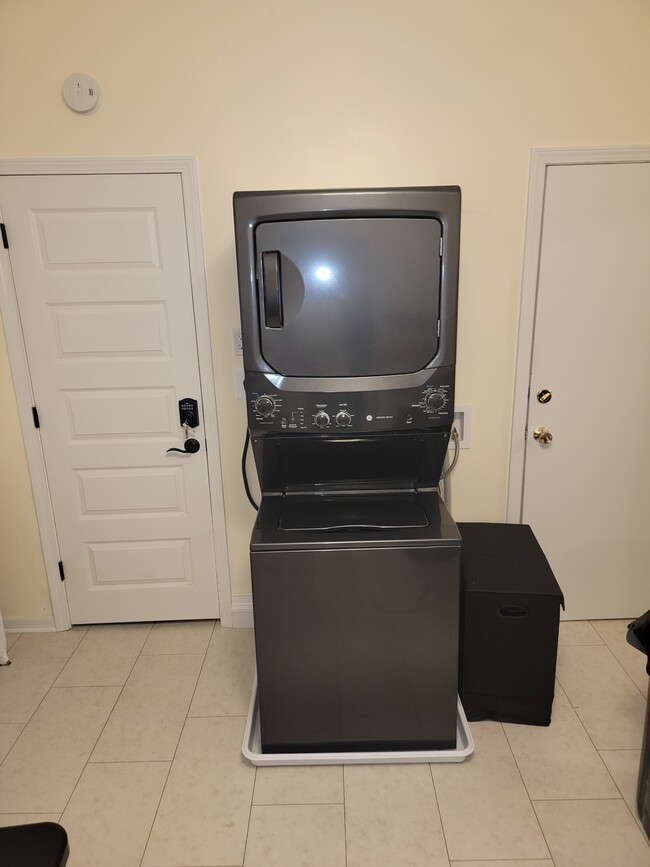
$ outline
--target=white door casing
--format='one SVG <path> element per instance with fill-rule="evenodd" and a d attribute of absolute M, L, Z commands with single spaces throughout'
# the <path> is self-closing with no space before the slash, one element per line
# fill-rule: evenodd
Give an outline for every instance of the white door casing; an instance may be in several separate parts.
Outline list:
<path fill-rule="evenodd" d="M 0 177 L 0 205 L 10 238 L 9 255 L 21 316 L 32 387 L 41 422 L 40 432 L 72 622 L 87 622 L 214 617 L 220 614 L 214 555 L 223 569 L 225 546 L 214 407 L 209 369 L 201 395 L 192 291 L 192 243 L 188 249 L 186 205 L 182 172 L 45 175 Z M 196 454 L 166 454 L 167 447 L 182 446 L 177 400 L 186 397 L 198 398 L 201 423 L 195 433 L 203 448 Z M 53 600 L 58 629 L 65 627 L 60 606 Z M 206 435 L 214 455 L 208 468 Z"/>
<path fill-rule="evenodd" d="M 565 593 L 568 619 L 635 617 L 649 607 L 647 565 L 650 549 L 646 527 L 650 467 L 645 450 L 645 432 L 650 421 L 650 403 L 647 399 L 650 345 L 646 335 L 650 313 L 650 151 L 542 152 L 533 155 L 517 381 L 513 427 L 508 519 L 531 524 Z M 554 441 L 544 446 L 534 439 L 533 431 L 541 425 L 550 429 Z M 549 403 L 539 403 L 536 393 L 547 387 L 553 395 Z M 531 388 L 529 401 L 521 390 Z"/>

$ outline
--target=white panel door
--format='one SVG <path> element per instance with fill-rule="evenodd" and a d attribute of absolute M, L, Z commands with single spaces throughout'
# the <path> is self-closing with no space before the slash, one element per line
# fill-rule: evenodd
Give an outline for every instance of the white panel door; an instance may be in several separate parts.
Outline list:
<path fill-rule="evenodd" d="M 210 497 L 188 253 L 180 173 L 158 174 L 23 176 L 0 177 L 0 208 L 10 241 L 9 256 L 18 301 L 65 579 L 72 623 L 203 618 L 219 616 Z M 184 444 L 177 403 L 187 397 L 199 401 L 200 424 L 194 433 L 202 448 L 192 455 L 166 451 Z"/>
<path fill-rule="evenodd" d="M 547 555 L 566 597 L 567 618 L 634 618 L 650 607 L 650 534 L 648 433 L 650 420 L 650 163 L 550 166 L 547 171 L 530 392 L 522 521 L 531 525 Z M 546 445 L 533 438 L 534 430 L 545 426 L 554 438 Z M 546 388 L 553 394 L 547 404 L 539 401 L 536 394 Z"/>

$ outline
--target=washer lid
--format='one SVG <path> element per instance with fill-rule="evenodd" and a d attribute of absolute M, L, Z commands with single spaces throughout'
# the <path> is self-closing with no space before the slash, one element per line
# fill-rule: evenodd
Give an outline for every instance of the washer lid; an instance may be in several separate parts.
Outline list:
<path fill-rule="evenodd" d="M 302 499 L 302 495 L 275 495 L 263 497 L 251 540 L 251 553 L 330 549 L 404 547 L 439 547 L 458 548 L 460 544 L 460 535 L 455 523 L 436 492 L 418 492 L 417 504 L 424 514 L 426 521 L 424 525 L 387 527 L 349 526 L 344 529 L 338 527 L 326 530 L 317 528 L 282 529 L 280 525 L 284 508 L 288 500 Z M 395 497 L 395 513 L 387 502 L 381 509 L 384 515 L 390 517 L 403 508 L 402 492 L 386 492 L 378 495 L 388 500 Z M 405 512 L 404 525 L 413 519 L 411 510 L 410 516 Z M 314 499 L 321 498 L 321 494 L 312 494 Z M 367 493 L 358 496 L 368 497 Z M 308 520 L 304 523 L 317 523 Z"/>

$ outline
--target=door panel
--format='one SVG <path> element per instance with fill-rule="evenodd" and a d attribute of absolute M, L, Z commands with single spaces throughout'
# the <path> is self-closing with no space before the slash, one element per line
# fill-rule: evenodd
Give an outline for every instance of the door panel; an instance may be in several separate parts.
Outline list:
<path fill-rule="evenodd" d="M 39 240 L 36 246 L 40 252 L 44 267 L 49 268 L 59 267 L 64 269 L 103 266 L 123 267 L 158 268 L 160 260 L 158 234 L 156 230 L 156 208 L 113 208 L 109 211 L 93 208 L 31 209 L 31 222 Z"/>
<path fill-rule="evenodd" d="M 184 511 L 184 485 L 181 467 L 153 467 L 148 468 L 80 470 L 76 473 L 80 486 L 81 515 L 88 516 L 120 512 L 176 512 L 180 514 Z"/>
<path fill-rule="evenodd" d="M 144 355 L 169 356 L 169 336 L 164 304 L 150 303 L 146 305 L 120 305 L 110 304 L 82 305 L 51 305 L 55 331 L 59 348 L 59 357 L 86 355 L 97 358 L 105 354 L 115 354 L 123 358 L 129 353 L 137 357 Z"/>
<path fill-rule="evenodd" d="M 201 398 L 186 232 L 180 174 L 23 176 L 0 178 L 0 205 L 10 239 L 9 254 L 20 311 L 60 549 L 65 572 L 67 594 L 72 623 L 198 618 L 219 616 L 204 430 L 199 426 L 194 434 L 203 447 L 195 454 L 166 453 L 170 447 L 182 447 L 184 433 L 179 422 L 178 401 L 186 397 Z"/>
<path fill-rule="evenodd" d="M 105 389 L 62 391 L 61 393 L 66 400 L 70 420 L 69 439 L 84 438 L 91 436 L 103 437 L 107 435 L 129 437 L 140 434 L 172 436 L 178 425 L 177 407 L 174 400 L 175 394 L 173 388 L 141 389 Z"/>
<path fill-rule="evenodd" d="M 648 575 L 650 540 L 647 529 L 650 476 L 646 437 L 650 424 L 650 403 L 648 399 L 650 291 L 650 163 L 552 166 L 547 171 L 530 394 L 523 508 L 523 522 L 531 524 L 547 555 L 566 597 L 566 618 L 634 618 L 650 606 Z M 554 438 L 547 445 L 533 439 L 534 430 L 546 426 Z M 551 392 L 552 398 L 543 404 L 536 397 L 544 388 Z"/>

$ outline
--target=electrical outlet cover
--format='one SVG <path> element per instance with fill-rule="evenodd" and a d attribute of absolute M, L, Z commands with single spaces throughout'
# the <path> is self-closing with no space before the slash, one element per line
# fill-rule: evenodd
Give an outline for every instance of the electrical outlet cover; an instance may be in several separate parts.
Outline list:
<path fill-rule="evenodd" d="M 459 447 L 463 449 L 471 447 L 472 408 L 469 406 L 455 406 L 454 415 L 454 425 L 459 435 Z M 453 449 L 453 443 L 450 437 L 449 448 Z"/>

